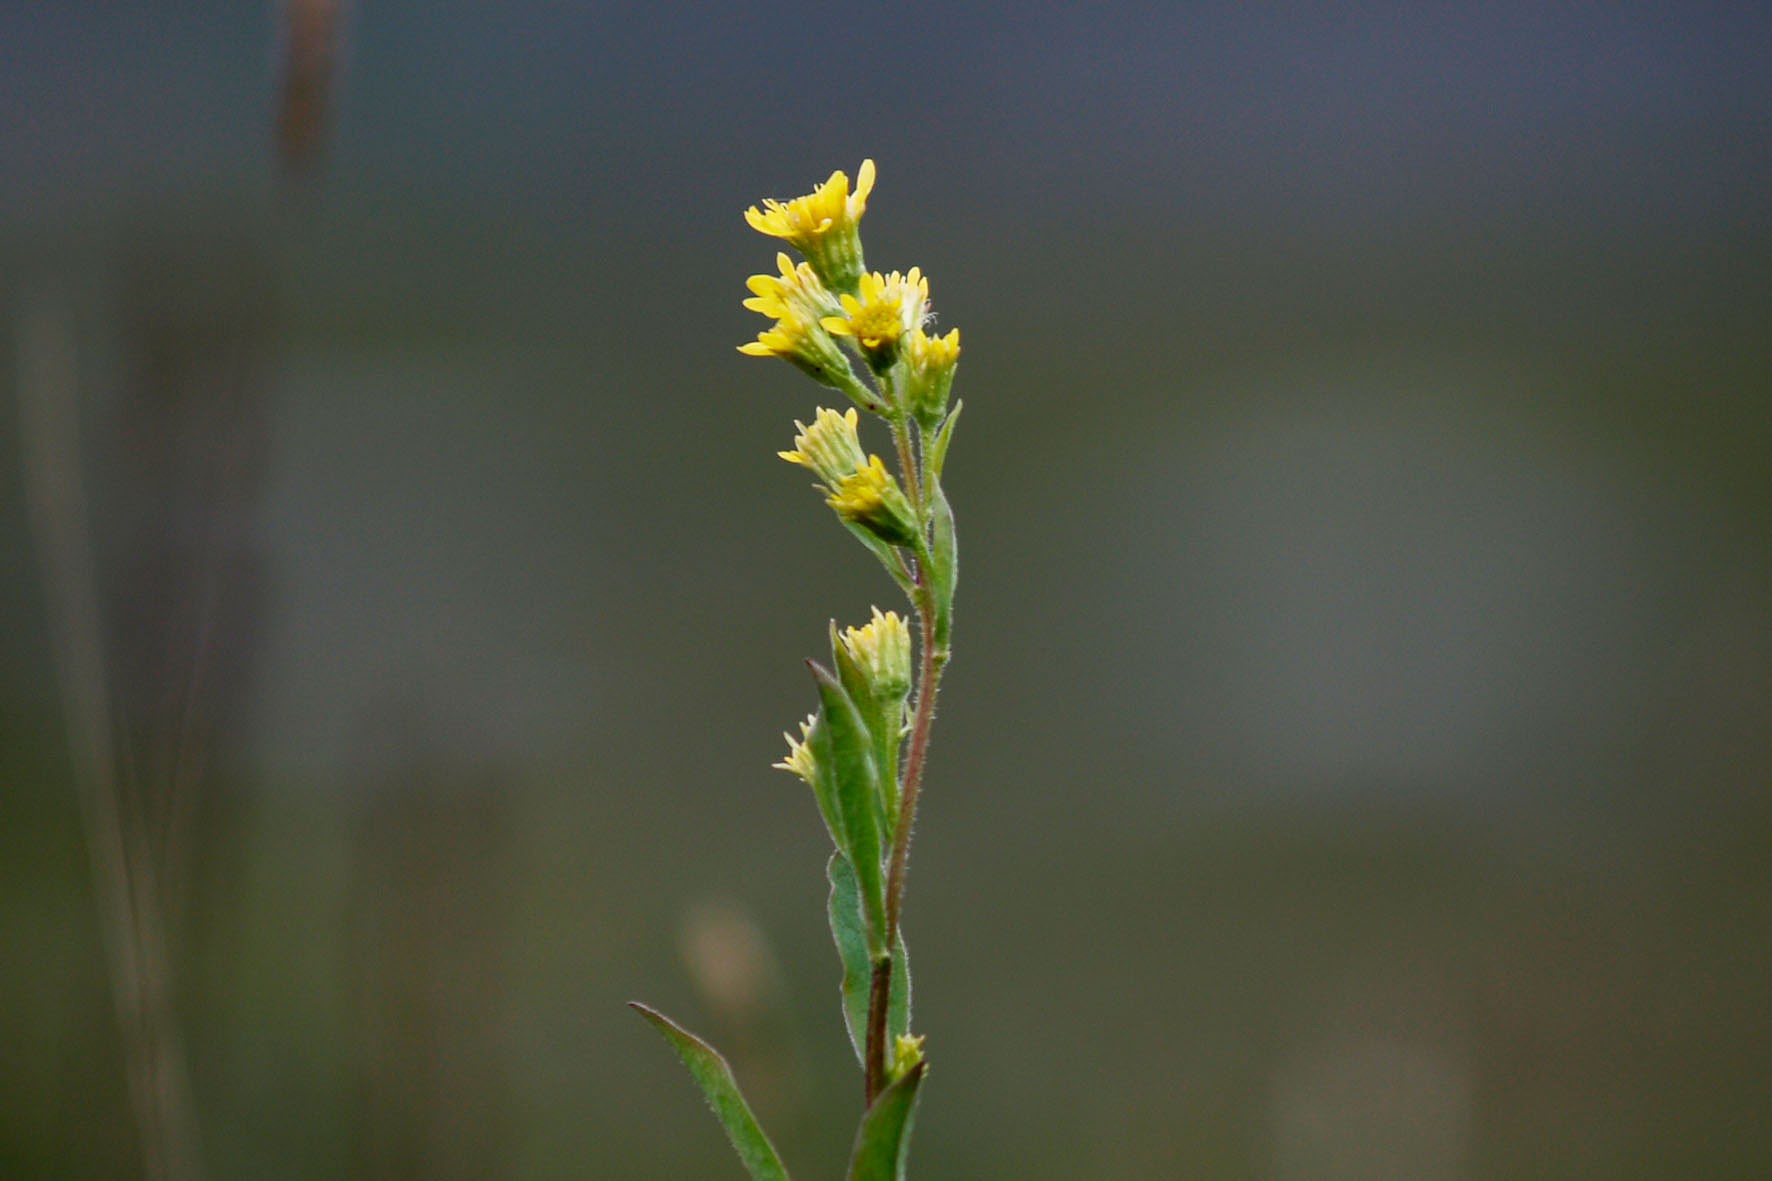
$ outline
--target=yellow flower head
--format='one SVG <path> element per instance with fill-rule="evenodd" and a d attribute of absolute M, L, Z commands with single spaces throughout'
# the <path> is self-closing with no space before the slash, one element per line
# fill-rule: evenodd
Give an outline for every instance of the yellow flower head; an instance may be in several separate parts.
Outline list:
<path fill-rule="evenodd" d="M 913 329 L 908 347 L 908 356 L 913 367 L 927 371 L 954 368 L 960 351 L 960 336 L 958 328 L 951 330 L 944 336 L 929 336 L 920 327 Z"/>
<path fill-rule="evenodd" d="M 789 314 L 790 309 L 798 312 L 802 318 L 818 319 L 840 310 L 840 303 L 824 286 L 808 264 L 803 262 L 795 266 L 786 253 L 778 253 L 776 257 L 780 275 L 759 274 L 751 276 L 746 283 L 753 297 L 742 302 L 744 307 L 775 319 L 781 319 Z"/>
<path fill-rule="evenodd" d="M 796 420 L 795 425 L 799 431 L 794 440 L 795 450 L 777 452 L 784 460 L 806 466 L 816 474 L 828 490 L 837 488 L 844 479 L 867 464 L 857 436 L 858 414 L 854 408 L 841 412 L 821 407 L 816 411 L 814 424 L 809 427 Z"/>
<path fill-rule="evenodd" d="M 922 324 L 928 306 L 928 282 L 914 266 L 906 276 L 896 271 L 884 276 L 872 272 L 859 276 L 858 295 L 842 294 L 840 298 L 843 314 L 823 318 L 821 323 L 831 334 L 853 337 L 876 370 L 883 370 L 896 357 L 900 340 Z"/>
<path fill-rule="evenodd" d="M 760 211 L 755 205 L 746 210 L 745 216 L 749 225 L 760 232 L 785 239 L 804 252 L 809 243 L 824 235 L 853 230 L 865 211 L 867 198 L 875 183 L 875 164 L 870 158 L 860 165 L 855 192 L 850 194 L 848 175 L 840 170 L 834 171 L 825 183 L 816 187 L 811 194 L 784 201 L 766 198 Z"/>
<path fill-rule="evenodd" d="M 854 193 L 850 192 L 847 173 L 836 171 L 810 194 L 785 201 L 766 199 L 761 210 L 754 205 L 745 211 L 746 222 L 757 231 L 786 240 L 804 254 L 826 285 L 837 291 L 851 290 L 863 268 L 858 226 L 875 181 L 875 164 L 870 158 L 861 164 Z"/>
<path fill-rule="evenodd" d="M 779 357 L 795 365 L 821 384 L 848 391 L 859 389 L 859 382 L 845 357 L 819 322 L 817 317 L 796 304 L 781 302 L 781 315 L 775 325 L 759 334 L 757 340 L 738 346 L 740 352 L 751 356 Z"/>
<path fill-rule="evenodd" d="M 891 545 L 909 545 L 917 536 L 915 519 L 909 504 L 894 478 L 887 472 L 879 455 L 869 455 L 867 462 L 834 486 L 826 501 L 844 520 L 863 527 Z"/>
<path fill-rule="evenodd" d="M 905 402 L 926 428 L 932 428 L 945 413 L 960 350 L 959 329 L 950 330 L 945 336 L 930 336 L 919 326 L 912 330 L 903 350 L 907 365 Z"/>
<path fill-rule="evenodd" d="M 901 699 L 908 694 L 911 682 L 911 639 L 907 621 L 895 612 L 882 612 L 874 606 L 871 621 L 859 628 L 846 628 L 839 638 L 850 657 L 859 668 L 874 695 L 881 700 Z"/>
<path fill-rule="evenodd" d="M 782 733 L 789 745 L 789 752 L 785 759 L 772 765 L 772 767 L 789 771 L 797 775 L 809 785 L 813 783 L 816 767 L 808 742 L 812 728 L 816 723 L 816 714 L 809 714 L 806 720 L 800 724 L 801 736 L 798 740 L 786 732 Z"/>

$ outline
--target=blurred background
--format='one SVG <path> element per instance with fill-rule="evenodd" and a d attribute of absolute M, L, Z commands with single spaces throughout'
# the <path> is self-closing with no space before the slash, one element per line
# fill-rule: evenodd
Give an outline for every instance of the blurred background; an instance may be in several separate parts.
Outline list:
<path fill-rule="evenodd" d="M 735 1177 L 741 1171 L 678 1063 L 623 1003 L 645 998 L 721 1045 L 798 1175 L 838 1175 L 860 1100 L 824 917 L 825 836 L 805 789 L 769 765 L 814 699 L 800 659 L 896 593 L 776 452 L 821 398 L 794 370 L 733 351 L 765 324 L 738 304 L 776 252 L 739 214 L 875 157 L 881 175 L 863 225 L 872 266 L 926 269 L 941 326 L 962 328 L 965 413 L 948 466 L 964 556 L 955 655 L 934 743 L 905 915 L 932 1072 L 918 1119 L 914 1173 L 924 1178 L 1742 1176 L 1772 1157 L 1772 863 L 1772 16 L 1762 5 L 779 6 L 267 2 L 0 8 L 0 780 L 0 1172 L 9 1177 Z"/>

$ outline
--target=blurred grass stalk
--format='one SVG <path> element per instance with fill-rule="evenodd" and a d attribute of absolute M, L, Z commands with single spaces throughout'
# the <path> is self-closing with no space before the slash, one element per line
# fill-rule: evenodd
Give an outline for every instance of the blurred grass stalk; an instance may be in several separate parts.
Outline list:
<path fill-rule="evenodd" d="M 316 170 L 324 154 L 331 122 L 337 37 L 342 5 L 339 0 L 284 0 L 282 85 L 276 113 L 275 139 L 285 179 L 293 184 L 308 179 Z"/>
<path fill-rule="evenodd" d="M 51 297 L 38 295 L 19 315 L 18 334 L 21 466 L 34 544 L 37 550 L 70 755 L 128 1076 L 128 1092 L 137 1125 L 145 1176 L 179 1181 L 201 1175 L 196 1123 L 180 1034 L 172 1010 L 167 932 L 154 857 L 140 820 L 123 806 L 108 691 L 92 543 L 81 468 L 77 365 L 70 313 Z"/>

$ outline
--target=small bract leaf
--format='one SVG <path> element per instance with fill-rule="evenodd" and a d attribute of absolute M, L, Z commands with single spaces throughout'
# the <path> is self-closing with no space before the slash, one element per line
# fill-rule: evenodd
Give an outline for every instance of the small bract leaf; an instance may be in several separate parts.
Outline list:
<path fill-rule="evenodd" d="M 932 479 L 933 502 L 932 506 L 931 585 L 935 601 L 935 638 L 938 646 L 945 647 L 951 627 L 952 604 L 957 582 L 957 542 L 952 511 L 939 480 Z"/>
<path fill-rule="evenodd" d="M 754 1181 L 788 1181 L 788 1174 L 776 1151 L 741 1094 L 729 1065 L 722 1056 L 704 1041 L 644 1004 L 630 1001 L 630 1006 L 660 1031 L 686 1065 Z"/>
<path fill-rule="evenodd" d="M 900 1181 L 904 1178 L 918 1089 L 927 1067 L 926 1062 L 919 1062 L 901 1078 L 881 1092 L 864 1116 L 859 1127 L 847 1176 L 849 1181 Z"/>
<path fill-rule="evenodd" d="M 939 478 L 944 466 L 954 427 L 963 407 L 963 401 L 956 401 L 952 410 L 940 427 L 930 448 L 929 469 L 934 476 Z"/>
<path fill-rule="evenodd" d="M 866 1028 L 872 979 L 871 964 L 854 871 L 841 853 L 833 854 L 826 870 L 830 881 L 829 921 L 843 967 L 841 987 L 845 1025 L 859 1064 L 865 1068 Z M 887 1017 L 887 1044 L 894 1044 L 899 1035 L 908 1033 L 911 1010 L 911 981 L 908 969 L 908 957 L 901 928 L 895 944 L 891 987 Z"/>

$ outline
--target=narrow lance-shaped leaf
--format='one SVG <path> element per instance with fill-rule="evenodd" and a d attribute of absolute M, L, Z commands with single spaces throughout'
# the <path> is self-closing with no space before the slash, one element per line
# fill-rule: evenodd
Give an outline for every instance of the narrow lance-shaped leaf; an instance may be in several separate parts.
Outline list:
<path fill-rule="evenodd" d="M 957 543 L 952 512 L 939 480 L 931 478 L 930 484 L 933 493 L 932 534 L 930 571 L 931 585 L 935 602 L 935 638 L 937 646 L 945 648 L 951 628 L 952 604 L 957 578 Z"/>
<path fill-rule="evenodd" d="M 904 1178 L 918 1090 L 928 1064 L 919 1061 L 904 1076 L 882 1091 L 865 1114 L 859 1127 L 847 1176 L 849 1181 L 900 1181 Z"/>
<path fill-rule="evenodd" d="M 929 472 L 938 479 L 943 470 L 947 451 L 950 444 L 953 431 L 963 405 L 963 401 L 956 401 L 954 407 L 940 427 L 930 447 L 928 465 Z"/>
<path fill-rule="evenodd" d="M 638 1002 L 630 1002 L 631 1006 L 660 1031 L 686 1065 L 754 1181 L 790 1181 L 785 1167 L 739 1090 L 730 1066 L 721 1055 L 705 1042 L 654 1010 Z"/>
<path fill-rule="evenodd" d="M 822 705 L 820 720 L 811 737 L 817 776 L 826 777 L 842 827 L 838 845 L 855 871 L 870 955 L 877 956 L 885 950 L 884 897 L 880 832 L 876 822 L 878 780 L 870 734 L 855 705 L 834 674 L 814 661 L 807 661 L 818 684 Z"/>
<path fill-rule="evenodd" d="M 872 980 L 871 963 L 854 872 L 842 854 L 834 853 L 826 870 L 830 881 L 829 922 L 844 970 L 841 986 L 845 1024 L 858 1061 L 865 1069 L 866 1030 Z M 901 928 L 895 941 L 891 987 L 887 1015 L 886 1045 L 889 1049 L 900 1035 L 908 1034 L 911 1014 L 911 984 L 907 952 Z"/>

